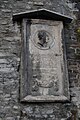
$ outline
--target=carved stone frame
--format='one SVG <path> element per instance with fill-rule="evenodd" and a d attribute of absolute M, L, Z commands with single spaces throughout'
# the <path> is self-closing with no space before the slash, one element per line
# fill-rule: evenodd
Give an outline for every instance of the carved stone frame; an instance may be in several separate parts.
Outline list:
<path fill-rule="evenodd" d="M 35 97 L 28 95 L 29 82 L 30 82 L 27 78 L 27 73 L 28 75 L 27 71 L 28 73 L 27 68 L 28 68 L 27 59 L 28 54 L 27 49 L 28 45 L 27 47 L 27 39 L 29 39 L 30 33 L 30 20 L 24 19 L 23 18 L 22 25 L 22 45 L 21 60 L 20 75 L 21 76 L 20 83 L 20 98 L 21 102 L 64 102 L 69 101 L 70 97 L 69 92 L 69 85 L 68 76 L 67 67 L 66 52 L 65 45 L 64 34 L 64 30 L 62 33 L 63 44 L 64 52 L 63 50 L 64 54 L 63 52 L 64 64 L 64 77 L 63 88 L 64 90 L 62 95 L 58 96 L 49 95 L 45 96 L 33 96 Z"/>

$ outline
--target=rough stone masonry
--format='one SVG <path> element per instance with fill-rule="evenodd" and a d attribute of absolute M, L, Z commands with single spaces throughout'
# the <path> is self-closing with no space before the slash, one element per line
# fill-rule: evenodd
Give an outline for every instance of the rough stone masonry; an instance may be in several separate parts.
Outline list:
<path fill-rule="evenodd" d="M 80 120 L 80 1 L 78 0 L 50 0 L 0 0 L 0 120 Z M 65 43 L 67 58 L 68 67 L 69 79 L 69 87 L 71 99 L 70 102 L 62 103 L 21 103 L 20 100 L 20 69 L 21 51 L 21 47 L 22 43 L 21 38 L 20 23 L 13 23 L 12 19 L 12 15 L 15 13 L 24 12 L 28 10 L 29 10 L 44 8 L 58 12 L 65 15 L 70 15 L 70 11 L 71 12 L 74 19 L 73 19 L 72 23 L 68 25 L 65 29 Z"/>

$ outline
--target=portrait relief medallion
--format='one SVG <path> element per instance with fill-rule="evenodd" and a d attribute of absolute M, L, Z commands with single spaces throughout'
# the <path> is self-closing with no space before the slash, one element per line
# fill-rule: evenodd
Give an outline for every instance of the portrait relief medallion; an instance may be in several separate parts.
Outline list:
<path fill-rule="evenodd" d="M 48 32 L 45 30 L 39 30 L 36 32 L 35 33 L 33 36 L 33 41 L 35 46 L 40 49 L 49 49 L 54 45 L 54 41 L 52 35 Z"/>

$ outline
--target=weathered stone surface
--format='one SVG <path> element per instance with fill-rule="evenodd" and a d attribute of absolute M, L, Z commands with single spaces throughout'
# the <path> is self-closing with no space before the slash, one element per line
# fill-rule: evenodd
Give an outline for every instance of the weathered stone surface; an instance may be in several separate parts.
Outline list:
<path fill-rule="evenodd" d="M 22 96 L 25 92 L 26 95 L 23 99 L 22 97 L 22 101 L 33 101 L 31 102 L 38 101 L 40 102 L 45 101 L 45 102 L 52 101 L 57 101 L 61 100 L 65 101 L 67 100 L 67 96 L 65 94 L 65 89 L 68 89 L 68 84 L 67 86 L 68 79 L 64 79 L 67 78 L 67 71 L 63 68 L 65 67 L 66 69 L 66 63 L 64 66 L 65 60 L 63 60 L 63 55 L 62 40 L 62 36 L 61 38 L 63 27 L 63 23 L 58 21 L 43 20 L 35 19 L 36 20 L 31 20 L 32 25 L 28 24 L 29 28 L 28 28 L 30 32 L 26 31 L 25 30 L 26 34 L 29 34 L 29 39 L 26 39 L 25 36 L 25 32 L 23 35 L 23 40 L 25 44 L 25 38 L 27 46 L 23 45 L 23 46 L 25 50 L 23 51 L 22 50 L 22 55 L 23 59 L 21 61 L 22 64 L 21 65 L 23 69 L 21 69 L 22 76 L 21 83 L 21 94 Z M 26 25 L 26 22 L 24 22 L 24 29 Z M 26 71 L 23 70 L 26 69 L 27 69 L 27 75 L 26 72 Z M 26 59 L 25 54 L 27 54 L 27 58 Z M 24 61 L 26 61 L 26 64 L 24 64 Z M 27 48 L 27 52 L 23 53 L 25 52 Z M 23 90 L 24 92 L 24 93 L 22 92 Z M 64 90 L 62 89 L 65 88 Z M 68 95 L 68 90 L 67 93 Z M 27 22 L 29 22 L 28 20 Z M 28 64 L 28 68 L 27 66 Z M 27 82 L 26 80 L 27 78 Z M 46 13 L 47 15 L 47 12 Z M 26 79 L 25 77 L 26 76 Z M 65 86 L 67 87 L 64 87 Z"/>
<path fill-rule="evenodd" d="M 76 31 L 80 25 L 80 19 L 79 21 L 80 15 L 79 16 L 80 5 L 79 0 L 41 0 L 39 4 L 34 5 L 34 2 L 37 2 L 37 0 L 27 0 L 0 0 L 0 120 L 65 120 L 69 118 L 70 120 L 73 118 L 80 119 L 80 61 L 79 56 L 80 54 L 77 55 L 77 51 L 76 50 L 80 48 L 80 43 L 76 40 L 78 39 L 79 41 L 79 35 Z M 12 20 L 12 13 L 25 12 L 26 10 L 37 9 L 39 8 L 45 8 L 49 9 L 65 14 L 70 14 L 69 9 L 75 14 L 73 15 L 74 19 L 77 18 L 71 25 L 71 27 L 67 26 L 65 33 L 65 37 L 67 52 L 68 69 L 69 73 L 69 77 L 71 92 L 72 97 L 71 98 L 71 103 L 45 103 L 47 104 L 42 103 L 36 104 L 38 103 L 33 104 L 23 103 L 20 102 L 20 83 L 19 85 L 20 76 L 19 72 L 20 68 L 21 46 L 22 42 L 21 38 L 21 34 L 19 30 L 20 26 L 20 23 L 19 23 L 15 25 L 14 24 Z M 69 110 L 71 112 L 72 110 L 76 111 L 76 109 L 78 113 L 74 112 L 74 114 L 72 111 L 72 117 L 71 114 L 68 114 Z M 70 6 L 68 10 L 67 6 Z M 19 106 L 17 110 L 17 107 L 14 106 Z M 48 114 L 48 112 L 49 108 L 50 110 Z M 22 112 L 24 109 L 24 113 Z"/>

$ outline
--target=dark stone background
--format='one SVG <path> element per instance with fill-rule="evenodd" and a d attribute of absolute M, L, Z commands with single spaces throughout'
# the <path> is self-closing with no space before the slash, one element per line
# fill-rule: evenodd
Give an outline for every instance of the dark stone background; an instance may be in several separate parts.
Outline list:
<path fill-rule="evenodd" d="M 0 0 L 0 120 L 79 120 L 80 118 L 80 10 L 80 0 L 70 0 L 72 1 L 66 0 Z M 68 70 L 69 74 L 70 92 L 71 98 L 71 102 L 69 103 L 33 103 L 35 104 L 29 103 L 30 104 L 23 103 L 25 104 L 20 103 L 20 96 L 19 98 L 20 90 L 20 79 L 19 75 L 20 61 L 21 47 L 21 43 L 20 24 L 13 24 L 12 17 L 13 13 L 24 12 L 27 10 L 38 9 L 40 8 L 45 8 L 59 12 L 66 15 L 70 15 L 72 12 L 72 15 L 74 19 L 71 24 L 66 26 L 65 31 L 65 37 L 67 53 Z"/>

